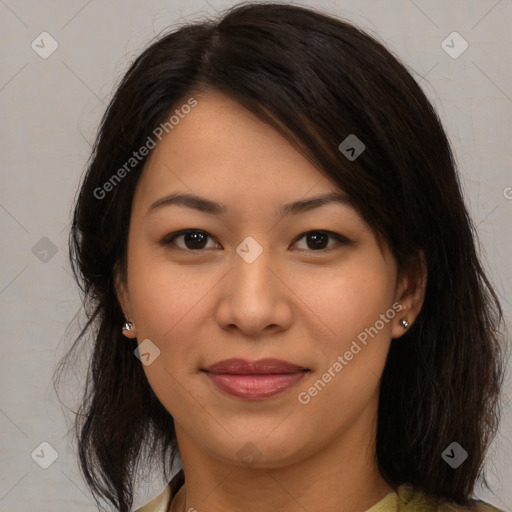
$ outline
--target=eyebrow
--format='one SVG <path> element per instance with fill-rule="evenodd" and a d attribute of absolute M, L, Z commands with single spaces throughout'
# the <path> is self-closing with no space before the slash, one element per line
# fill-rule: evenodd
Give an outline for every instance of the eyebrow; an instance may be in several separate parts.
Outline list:
<path fill-rule="evenodd" d="M 156 200 L 147 210 L 146 215 L 165 206 L 176 205 L 185 207 L 214 215 L 220 215 L 228 213 L 228 209 L 225 205 L 203 197 L 194 194 L 184 193 L 174 193 Z M 332 192 L 317 196 L 284 204 L 277 210 L 276 214 L 281 217 L 296 214 L 303 213 L 322 206 L 330 204 L 340 204 L 346 206 L 351 206 L 351 202 L 348 195 L 341 191 L 339 192 Z"/>

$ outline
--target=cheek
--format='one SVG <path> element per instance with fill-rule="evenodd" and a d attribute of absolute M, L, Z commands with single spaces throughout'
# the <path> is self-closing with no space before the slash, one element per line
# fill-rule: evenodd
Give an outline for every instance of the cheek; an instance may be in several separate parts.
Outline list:
<path fill-rule="evenodd" d="M 178 266 L 163 258 L 150 253 L 141 252 L 133 256 L 133 265 L 129 272 L 130 294 L 137 324 L 137 332 L 146 337 L 164 340 L 183 324 L 189 324 L 189 318 L 194 309 L 201 301 L 205 294 L 218 280 L 211 272 L 200 266 Z"/>
<path fill-rule="evenodd" d="M 394 299 L 394 267 L 386 263 L 379 253 L 374 252 L 367 255 L 361 254 L 328 271 L 324 269 L 303 273 L 300 278 L 294 280 L 293 292 L 308 306 L 303 310 L 309 319 L 308 323 L 320 326 L 313 335 L 322 347 L 325 354 L 337 351 L 342 353 L 350 347 L 351 341 L 378 322 L 379 338 L 384 339 L 391 337 L 392 324 L 389 317 L 383 324 L 380 316 L 390 310 Z M 389 316 L 394 315 L 392 310 Z"/>
<path fill-rule="evenodd" d="M 305 293 L 308 284 L 307 304 L 322 321 L 329 333 L 326 337 L 317 332 L 314 349 L 320 357 L 311 380 L 298 391 L 303 391 L 302 401 L 298 400 L 310 420 L 311 433 L 321 426 L 326 410 L 336 411 L 336 415 L 343 425 L 349 423 L 359 416 L 378 391 L 378 385 L 385 363 L 391 340 L 392 322 L 396 313 L 393 309 L 395 269 L 384 261 L 378 252 L 352 260 L 331 274 L 318 274 L 313 282 L 304 283 L 304 288 L 297 293 Z"/>
<path fill-rule="evenodd" d="M 391 305 L 392 296 L 386 287 L 376 288 L 374 283 L 365 287 L 361 286 L 350 287 L 348 282 L 344 281 L 346 294 L 336 304 L 327 302 L 325 321 L 335 333 L 328 337 L 318 337 L 315 349 L 321 358 L 315 368 L 310 380 L 298 390 L 296 399 L 299 409 L 307 420 L 303 422 L 304 435 L 315 437 L 319 430 L 323 430 L 325 436 L 335 436 L 339 434 L 339 430 L 353 424 L 363 413 L 369 405 L 377 403 L 379 384 L 391 341 L 392 318 L 394 314 Z M 387 321 L 380 320 L 382 313 Z M 386 311 L 391 311 L 387 318 Z"/>
<path fill-rule="evenodd" d="M 194 329 L 198 328 L 195 315 L 196 309 L 205 293 L 200 282 L 190 282 L 190 272 L 181 272 L 166 262 L 160 262 L 147 258 L 145 264 L 132 268 L 133 272 L 129 281 L 137 332 L 137 341 L 139 345 L 148 338 L 156 347 L 155 352 L 159 355 L 148 365 L 143 365 L 144 372 L 153 391 L 160 401 L 173 417 L 179 418 L 183 410 L 183 404 L 190 404 L 191 394 L 195 396 L 195 392 L 189 388 L 187 376 L 197 357 L 197 347 L 194 343 Z"/>

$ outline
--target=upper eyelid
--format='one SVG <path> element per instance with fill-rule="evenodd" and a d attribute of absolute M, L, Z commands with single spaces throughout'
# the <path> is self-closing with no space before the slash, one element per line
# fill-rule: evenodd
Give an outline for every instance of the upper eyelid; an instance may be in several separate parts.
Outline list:
<path fill-rule="evenodd" d="M 186 234 L 191 233 L 203 233 L 207 235 L 211 239 L 216 241 L 216 243 L 220 243 L 216 238 L 205 230 L 195 229 L 185 229 L 170 234 L 165 236 L 161 241 L 162 245 L 166 245 L 170 244 L 177 238 Z M 343 235 L 329 230 L 317 229 L 310 229 L 296 236 L 293 243 L 295 243 L 306 235 L 313 232 L 319 232 L 325 234 L 341 243 L 352 243 L 349 239 Z M 199 252 L 208 249 L 196 249 L 198 250 L 185 249 L 178 247 L 180 249 L 190 252 Z M 323 252 L 320 250 L 318 251 L 308 251 L 311 252 Z"/>

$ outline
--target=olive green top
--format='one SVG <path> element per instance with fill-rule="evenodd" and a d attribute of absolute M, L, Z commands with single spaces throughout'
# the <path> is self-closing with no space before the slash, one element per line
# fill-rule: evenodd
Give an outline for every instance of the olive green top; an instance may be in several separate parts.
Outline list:
<path fill-rule="evenodd" d="M 447 503 L 438 507 L 433 504 L 433 501 L 420 491 L 407 484 L 401 484 L 396 491 L 388 494 L 380 501 L 364 512 L 505 512 L 495 507 L 480 500 L 473 500 L 470 505 L 464 506 L 451 504 Z M 172 479 L 163 492 L 148 503 L 135 510 L 135 512 L 168 512 L 172 499 L 184 482 L 184 477 L 183 470 L 180 470 Z"/>

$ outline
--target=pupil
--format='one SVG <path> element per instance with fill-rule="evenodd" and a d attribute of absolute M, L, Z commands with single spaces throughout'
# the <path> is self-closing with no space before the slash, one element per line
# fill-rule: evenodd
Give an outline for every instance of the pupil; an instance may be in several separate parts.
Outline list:
<path fill-rule="evenodd" d="M 315 232 L 317 233 L 312 233 L 307 236 L 308 247 L 312 248 L 321 249 L 325 248 L 327 244 L 327 238 L 329 238 L 325 235 L 327 234 Z M 312 246 L 311 247 L 310 242 L 312 242 Z"/>
<path fill-rule="evenodd" d="M 200 249 L 204 248 L 206 237 L 203 233 L 199 233 L 195 232 L 197 233 L 189 233 L 185 234 L 185 243 L 188 248 L 193 248 Z"/>

